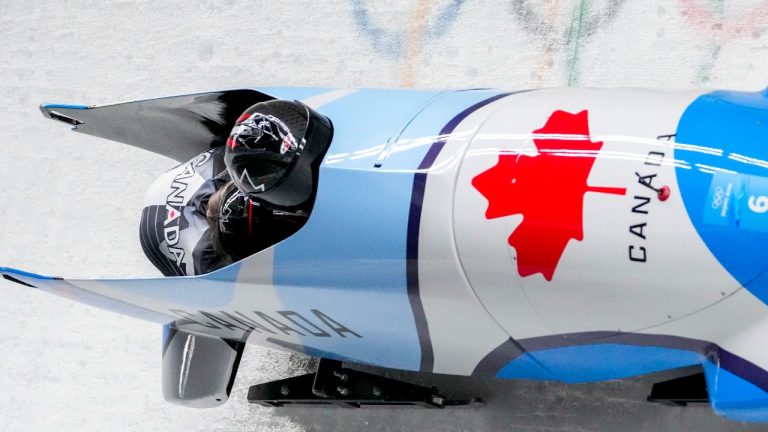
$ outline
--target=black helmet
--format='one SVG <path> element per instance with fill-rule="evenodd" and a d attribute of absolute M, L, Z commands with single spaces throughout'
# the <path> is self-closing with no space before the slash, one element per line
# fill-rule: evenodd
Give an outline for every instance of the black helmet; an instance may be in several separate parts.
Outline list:
<path fill-rule="evenodd" d="M 232 182 L 224 186 L 222 199 L 219 204 L 217 226 L 209 234 L 216 253 L 237 261 L 269 247 L 287 238 L 303 226 L 307 219 L 307 213 L 302 211 L 291 212 L 269 209 L 245 196 Z"/>
<path fill-rule="evenodd" d="M 252 223 L 253 203 L 234 184 L 229 183 L 225 188 L 223 201 L 219 210 L 218 227 L 220 232 L 225 235 L 245 234 L 252 235 Z"/>
<path fill-rule="evenodd" d="M 239 118 L 230 135 L 225 152 L 225 163 L 231 178 L 237 187 L 250 198 L 280 207 L 295 207 L 306 203 L 314 193 L 314 180 L 317 176 L 316 169 L 330 142 L 331 132 L 330 121 L 299 102 L 273 100 L 253 105 Z"/>

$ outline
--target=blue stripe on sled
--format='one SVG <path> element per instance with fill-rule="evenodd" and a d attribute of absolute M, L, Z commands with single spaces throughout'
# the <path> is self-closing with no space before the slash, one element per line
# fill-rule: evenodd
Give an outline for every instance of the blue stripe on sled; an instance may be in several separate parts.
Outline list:
<path fill-rule="evenodd" d="M 691 222 L 711 252 L 726 270 L 742 285 L 764 302 L 768 304 L 768 278 L 763 274 L 768 267 L 768 256 L 765 252 L 765 246 L 768 242 L 768 216 L 750 209 L 749 200 L 768 195 L 768 128 L 768 96 L 762 92 L 752 93 L 717 91 L 699 97 L 686 110 L 679 123 L 676 138 L 675 159 L 686 163 L 677 165 L 676 173 L 684 204 Z M 722 195 L 728 195 L 727 202 L 718 198 Z"/>
<path fill-rule="evenodd" d="M 0 273 L 4 273 L 9 274 L 13 276 L 21 276 L 26 278 L 39 279 L 45 280 L 56 279 L 54 277 L 41 275 L 29 272 L 7 267 L 0 267 Z"/>
<path fill-rule="evenodd" d="M 60 104 L 44 104 L 40 106 L 43 109 L 75 109 L 82 110 L 87 109 L 90 107 L 83 105 Z"/>
<path fill-rule="evenodd" d="M 555 379 L 571 383 L 591 382 L 622 378 L 699 364 L 702 357 L 699 353 L 685 350 L 661 347 L 622 345 L 623 344 L 595 344 L 548 349 L 527 353 L 531 358 L 523 356 L 512 361 L 498 372 L 497 377 L 502 378 Z"/>

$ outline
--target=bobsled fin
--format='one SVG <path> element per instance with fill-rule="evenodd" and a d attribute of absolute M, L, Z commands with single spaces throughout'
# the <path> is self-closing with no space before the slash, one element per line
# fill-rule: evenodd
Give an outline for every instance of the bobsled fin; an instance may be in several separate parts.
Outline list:
<path fill-rule="evenodd" d="M 58 277 L 45 276 L 6 267 L 0 267 L 0 274 L 4 280 L 48 292 L 82 303 L 141 319 L 165 324 L 174 319 L 172 315 L 149 309 L 139 305 L 133 304 L 126 300 L 125 295 L 113 293 L 103 290 L 111 284 L 120 285 L 120 280 L 111 279 L 71 281 Z M 172 278 L 142 279 L 145 284 L 153 285 L 153 280 L 164 281 Z M 127 279 L 122 282 L 131 286 L 137 279 Z M 89 289 L 82 287 L 89 282 L 96 284 Z"/>
<path fill-rule="evenodd" d="M 41 105 L 40 109 L 46 117 L 71 125 L 75 131 L 135 146 L 183 162 L 212 147 L 224 144 L 237 117 L 247 108 L 256 103 L 274 99 L 271 95 L 254 90 L 242 89 L 193 94 L 90 107 L 81 105 L 47 104 Z"/>

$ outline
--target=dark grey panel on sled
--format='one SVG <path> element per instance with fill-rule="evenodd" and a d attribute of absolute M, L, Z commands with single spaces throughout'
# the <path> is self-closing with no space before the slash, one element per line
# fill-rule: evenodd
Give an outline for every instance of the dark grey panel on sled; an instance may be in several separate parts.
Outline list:
<path fill-rule="evenodd" d="M 45 116 L 72 125 L 75 131 L 127 144 L 169 157 L 181 162 L 187 161 L 204 150 L 224 144 L 235 121 L 247 108 L 256 103 L 274 99 L 273 97 L 255 90 L 244 89 L 202 93 L 145 100 L 93 107 L 82 107 L 62 105 L 42 105 L 41 110 Z"/>
<path fill-rule="evenodd" d="M 208 336 L 190 333 L 176 328 L 175 324 L 169 324 L 165 330 L 162 364 L 162 378 L 163 394 L 166 400 L 172 403 L 184 406 L 203 408 L 219 406 L 229 398 L 245 345 L 244 343 L 228 341 L 214 336 Z"/>

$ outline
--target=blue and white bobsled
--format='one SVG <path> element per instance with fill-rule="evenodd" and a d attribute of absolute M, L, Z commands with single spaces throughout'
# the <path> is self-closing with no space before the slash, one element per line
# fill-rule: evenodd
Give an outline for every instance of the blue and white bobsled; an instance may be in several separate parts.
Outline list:
<path fill-rule="evenodd" d="M 352 362 L 406 370 L 463 375 L 587 382 L 613 379 L 694 366 L 704 368 L 709 400 L 717 413 L 739 421 L 768 421 L 768 276 L 768 254 L 768 93 L 559 89 L 505 92 L 493 90 L 434 91 L 270 88 L 190 95 L 99 107 L 44 105 L 44 115 L 74 125 L 76 131 L 116 140 L 185 161 L 206 148 L 222 144 L 238 114 L 253 103 L 273 98 L 298 99 L 332 120 L 335 134 L 320 169 L 316 200 L 307 224 L 291 237 L 240 262 L 201 276 L 114 280 L 78 280 L 46 277 L 6 268 L 0 269 L 6 279 L 115 311 L 164 324 L 164 388 L 168 400 L 192 406 L 213 406 L 227 400 L 244 342 Z M 191 343 L 204 362 L 189 361 Z"/>

